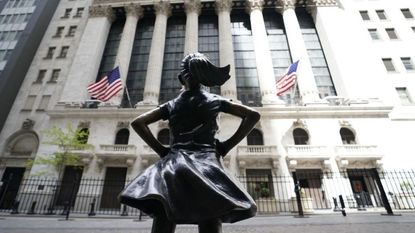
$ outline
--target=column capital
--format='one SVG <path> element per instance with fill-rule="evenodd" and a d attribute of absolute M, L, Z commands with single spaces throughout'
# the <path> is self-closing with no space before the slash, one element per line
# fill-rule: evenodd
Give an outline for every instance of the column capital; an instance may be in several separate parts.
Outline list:
<path fill-rule="evenodd" d="M 259 10 L 262 11 L 263 7 L 263 6 L 265 2 L 264 0 L 247 0 L 246 3 L 246 9 L 248 13 L 250 13 L 255 10 Z"/>
<path fill-rule="evenodd" d="M 232 0 L 215 0 L 215 8 L 217 13 L 225 11 L 230 12 L 231 12 L 232 8 Z"/>
<path fill-rule="evenodd" d="M 161 14 L 168 16 L 170 16 L 172 12 L 172 10 L 170 2 L 166 1 L 161 1 L 159 2 L 154 4 L 154 8 L 156 13 L 156 15 Z"/>
<path fill-rule="evenodd" d="M 276 8 L 276 11 L 280 13 L 281 14 L 285 11 L 289 9 L 295 9 L 295 5 L 297 1 L 298 0 L 278 0 Z"/>
<path fill-rule="evenodd" d="M 185 0 L 184 3 L 185 10 L 187 14 L 192 12 L 196 12 L 199 16 L 201 12 L 202 5 L 200 1 L 201 0 Z"/>
<path fill-rule="evenodd" d="M 110 22 L 116 21 L 115 20 L 116 17 L 113 11 L 111 6 L 94 5 L 89 7 L 89 16 L 90 18 L 99 17 L 107 17 Z"/>
<path fill-rule="evenodd" d="M 143 9 L 140 4 L 131 3 L 129 4 L 124 6 L 125 11 L 127 16 L 134 16 L 138 18 L 142 18 L 143 16 Z"/>

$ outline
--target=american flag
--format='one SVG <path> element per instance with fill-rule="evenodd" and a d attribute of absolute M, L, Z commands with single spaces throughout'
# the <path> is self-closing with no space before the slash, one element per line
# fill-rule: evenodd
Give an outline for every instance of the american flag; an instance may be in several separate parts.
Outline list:
<path fill-rule="evenodd" d="M 91 96 L 92 97 L 104 102 L 108 101 L 110 99 L 115 95 L 121 90 L 123 89 L 122 80 L 121 82 L 119 67 L 117 66 L 104 77 L 95 83 L 89 85 L 87 89 Z"/>
<path fill-rule="evenodd" d="M 276 84 L 277 86 L 277 95 L 280 96 L 282 95 L 292 87 L 295 83 L 297 78 L 297 73 L 296 75 L 297 68 L 299 61 L 296 61 L 288 67 L 287 72 L 278 80 Z"/>

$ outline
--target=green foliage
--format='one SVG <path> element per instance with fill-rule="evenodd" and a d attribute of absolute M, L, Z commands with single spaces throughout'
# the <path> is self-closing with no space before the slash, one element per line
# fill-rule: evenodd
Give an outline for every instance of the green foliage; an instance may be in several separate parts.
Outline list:
<path fill-rule="evenodd" d="M 51 155 L 38 155 L 34 160 L 30 160 L 26 162 L 26 166 L 30 167 L 35 164 L 48 165 L 52 167 L 60 174 L 63 170 L 64 166 L 76 166 L 81 164 L 81 157 L 72 151 L 79 150 L 83 150 L 93 147 L 85 143 L 89 135 L 87 131 L 80 129 L 74 129 L 70 123 L 65 129 L 59 128 L 55 126 L 44 131 L 45 136 L 46 134 L 47 140 L 42 143 L 50 145 L 54 145 L 58 147 L 56 151 Z"/>

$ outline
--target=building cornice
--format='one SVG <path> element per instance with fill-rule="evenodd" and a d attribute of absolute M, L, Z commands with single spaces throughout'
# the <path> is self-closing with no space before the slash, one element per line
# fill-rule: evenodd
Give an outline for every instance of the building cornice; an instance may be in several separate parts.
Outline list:
<path fill-rule="evenodd" d="M 370 106 L 366 105 L 360 106 L 324 106 L 271 106 L 255 108 L 259 111 L 263 118 L 272 119 L 297 119 L 295 118 L 307 119 L 328 118 L 326 119 L 349 118 L 388 118 L 393 108 L 392 106 Z M 140 108 L 132 109 L 124 108 L 126 109 L 108 109 L 104 108 L 100 109 L 76 108 L 67 108 L 51 110 L 46 113 L 52 118 L 90 118 L 91 120 L 96 119 L 131 119 L 145 112 L 152 110 L 156 106 L 140 106 Z M 221 117 L 231 117 L 233 116 L 225 114 Z"/>

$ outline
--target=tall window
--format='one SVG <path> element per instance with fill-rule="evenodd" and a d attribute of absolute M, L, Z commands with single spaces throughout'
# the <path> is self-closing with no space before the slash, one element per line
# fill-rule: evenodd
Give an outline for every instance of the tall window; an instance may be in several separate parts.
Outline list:
<path fill-rule="evenodd" d="M 409 94 L 406 87 L 399 87 L 401 88 L 396 88 L 396 90 L 398 94 L 401 101 L 402 105 L 412 105 L 413 103 L 412 99 Z"/>
<path fill-rule="evenodd" d="M 75 34 L 77 27 L 78 26 L 70 26 L 67 35 L 66 33 L 66 37 L 73 37 Z"/>
<path fill-rule="evenodd" d="M 79 143 L 83 144 L 87 144 L 87 143 L 89 136 L 89 129 L 87 128 L 83 128 L 79 130 L 80 134 L 81 135 L 78 135 L 77 139 Z"/>
<path fill-rule="evenodd" d="M 35 81 L 35 83 L 42 83 L 43 80 L 46 74 L 47 70 L 41 69 L 43 70 L 39 70 L 37 78 Z"/>
<path fill-rule="evenodd" d="M 356 144 L 355 136 L 353 132 L 350 129 L 342 127 L 340 130 L 340 133 L 343 144 Z"/>
<path fill-rule="evenodd" d="M 293 130 L 293 136 L 295 145 L 307 145 L 309 140 L 309 136 L 307 132 L 303 129 L 301 128 L 297 128 Z"/>
<path fill-rule="evenodd" d="M 67 54 L 69 50 L 69 46 L 63 46 L 61 49 L 59 56 L 56 58 L 66 58 Z"/>
<path fill-rule="evenodd" d="M 231 15 L 232 31 L 234 51 L 235 61 L 235 67 L 238 99 L 244 104 L 252 106 L 261 106 L 261 96 L 256 66 L 256 62 L 253 42 L 252 39 L 252 34 L 249 16 L 242 12 L 237 12 Z"/>
<path fill-rule="evenodd" d="M 158 133 L 157 138 L 163 146 L 164 145 L 169 145 L 170 143 L 170 130 L 168 129 L 163 129 Z"/>
<path fill-rule="evenodd" d="M 393 63 L 391 58 L 382 58 L 382 60 L 387 71 L 390 72 L 395 72 L 396 70 Z"/>
<path fill-rule="evenodd" d="M 47 59 L 51 59 L 53 56 L 56 49 L 56 47 L 49 47 L 46 55 L 44 58 Z"/>
<path fill-rule="evenodd" d="M 412 61 L 410 57 L 401 57 L 401 60 L 404 66 L 407 71 L 412 71 L 414 70 L 414 66 Z"/>
<path fill-rule="evenodd" d="M 117 65 L 115 64 L 116 54 L 117 56 L 118 49 L 122 34 L 123 27 L 125 22 L 125 15 L 115 11 L 117 17 L 116 20 L 112 25 L 107 39 L 106 44 L 103 55 L 101 61 L 99 70 L 97 78 L 97 82 L 99 80 L 115 67 L 113 66 Z"/>
<path fill-rule="evenodd" d="M 368 12 L 369 11 L 359 11 L 360 14 L 362 19 L 366 21 L 369 20 L 370 20 L 370 18 Z"/>
<path fill-rule="evenodd" d="M 378 40 L 380 39 L 377 29 L 368 29 L 368 31 L 373 41 L 374 40 Z"/>
<path fill-rule="evenodd" d="M 213 13 L 207 12 L 203 12 L 199 18 L 198 46 L 198 51 L 208 56 L 209 60 L 215 65 L 219 66 L 219 47 L 218 26 L 218 22 L 217 15 Z M 210 92 L 213 93 L 220 94 L 220 87 L 210 87 Z"/>
<path fill-rule="evenodd" d="M 185 35 L 186 17 L 179 15 L 170 17 L 168 20 L 164 53 L 163 68 L 161 82 L 159 101 L 161 103 L 167 102 L 169 100 L 175 98 L 180 93 L 181 85 L 177 78 L 177 75 L 180 71 L 180 65 L 183 58 Z"/>
<path fill-rule="evenodd" d="M 325 57 L 324 52 L 321 46 L 320 42 L 319 37 L 315 28 L 314 21 L 305 8 L 296 8 L 296 13 L 299 20 L 300 26 L 309 58 L 311 63 L 312 69 L 319 93 L 321 99 L 327 96 L 335 96 L 336 92 L 331 76 Z"/>
<path fill-rule="evenodd" d="M 69 18 L 70 15 L 72 11 L 72 8 L 68 8 L 66 9 L 65 10 L 65 11 L 62 17 L 60 18 Z"/>
<path fill-rule="evenodd" d="M 288 42 L 283 21 L 282 16 L 273 10 L 269 9 L 264 9 L 264 20 L 267 33 L 274 71 L 276 82 L 286 71 L 286 70 L 292 61 L 288 45 Z M 291 92 L 286 94 L 281 97 L 288 103 L 292 100 Z"/>
<path fill-rule="evenodd" d="M 50 82 L 57 82 L 58 79 L 61 71 L 61 69 L 53 69 L 51 77 L 49 81 Z"/>
<path fill-rule="evenodd" d="M 138 102 L 143 100 L 143 94 L 147 69 L 149 54 L 151 46 L 151 42 L 153 34 L 155 17 L 150 17 L 145 15 L 143 19 L 140 19 L 138 23 L 131 57 L 130 62 L 128 74 L 126 83 L 131 101 L 131 106 L 128 99 L 127 93 L 125 92 L 123 97 L 122 104 L 123 107 L 133 107 Z"/>
<path fill-rule="evenodd" d="M 246 172 L 247 190 L 250 195 L 255 199 L 264 198 L 270 198 L 274 196 L 273 181 L 271 169 L 247 169 Z"/>
<path fill-rule="evenodd" d="M 253 129 L 247 136 L 247 144 L 250 145 L 264 145 L 263 137 L 262 132 L 257 129 Z"/>
<path fill-rule="evenodd" d="M 386 14 L 384 10 L 376 10 L 376 13 L 379 19 L 382 20 L 386 20 L 387 18 Z"/>
<path fill-rule="evenodd" d="M 64 30 L 64 29 L 63 25 L 62 27 L 57 27 L 57 29 L 55 35 L 52 37 L 58 38 L 56 37 L 61 37 Z"/>
<path fill-rule="evenodd" d="M 129 136 L 130 134 L 128 129 L 127 128 L 123 128 L 118 131 L 116 135 L 115 141 L 114 145 L 115 144 L 127 145 L 129 140 Z"/>
<path fill-rule="evenodd" d="M 36 111 L 45 111 L 47 109 L 51 96 L 52 95 L 43 95 L 39 104 L 38 109 L 37 107 Z"/>
<path fill-rule="evenodd" d="M 22 110 L 24 111 L 28 111 L 32 110 L 36 97 L 36 95 L 29 95 L 26 100 L 25 104 Z"/>
<path fill-rule="evenodd" d="M 403 15 L 406 19 L 412 19 L 413 17 L 412 13 L 411 13 L 410 9 L 406 8 L 405 9 L 401 9 L 401 11 Z"/>

